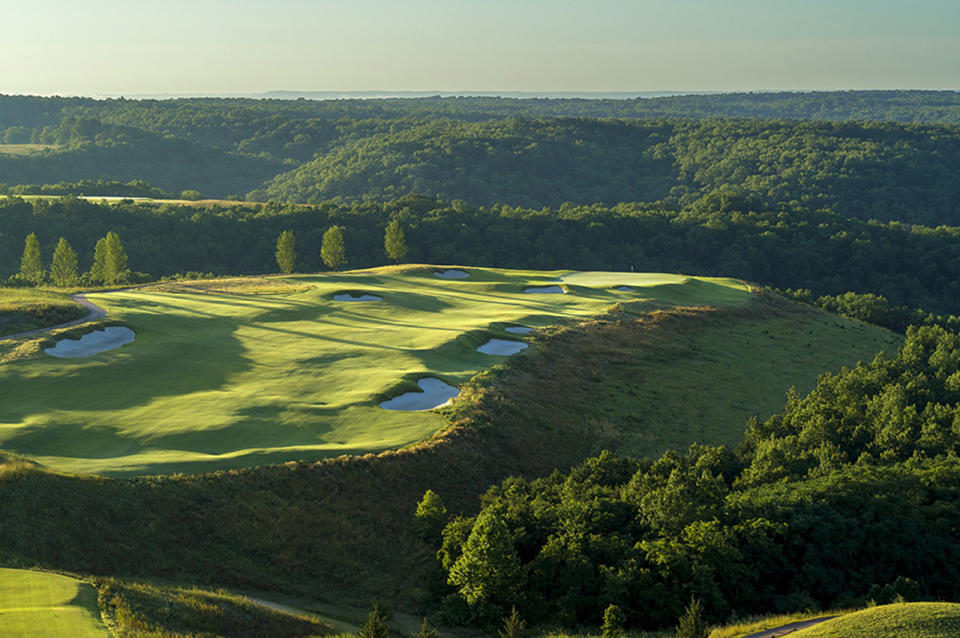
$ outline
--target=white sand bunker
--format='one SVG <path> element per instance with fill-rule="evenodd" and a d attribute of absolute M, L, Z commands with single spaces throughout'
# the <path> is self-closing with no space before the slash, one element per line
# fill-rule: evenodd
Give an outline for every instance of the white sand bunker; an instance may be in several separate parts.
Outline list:
<path fill-rule="evenodd" d="M 366 294 L 354 295 L 350 293 L 344 293 L 340 294 L 334 295 L 334 300 L 339 301 L 353 302 L 374 301 L 381 301 L 382 297 L 374 295 Z"/>
<path fill-rule="evenodd" d="M 477 351 L 487 355 L 510 356 L 528 348 L 528 344 L 518 341 L 507 340 L 492 338 L 488 342 L 477 348 Z"/>
<path fill-rule="evenodd" d="M 622 286 L 617 286 L 616 285 L 615 290 L 623 292 L 629 292 L 634 290 L 631 286 L 620 285 Z"/>
<path fill-rule="evenodd" d="M 438 272 L 433 272 L 436 277 L 448 279 L 464 279 L 469 277 L 469 273 L 462 270 L 452 269 Z"/>
<path fill-rule="evenodd" d="M 447 404 L 459 395 L 459 389 L 444 382 L 439 379 L 427 377 L 421 379 L 417 382 L 422 392 L 408 392 L 386 401 L 380 403 L 379 407 L 389 410 L 402 411 L 427 411 Z"/>
<path fill-rule="evenodd" d="M 79 358 L 118 348 L 135 340 L 135 332 L 129 328 L 120 326 L 113 326 L 85 334 L 78 339 L 65 338 L 57 342 L 55 346 L 44 350 L 47 354 L 62 358 Z"/>
<path fill-rule="evenodd" d="M 524 293 L 531 294 L 566 294 L 566 292 L 560 285 L 551 285 L 553 286 L 533 287 L 529 287 L 524 290 Z"/>
<path fill-rule="evenodd" d="M 535 328 L 524 326 L 511 326 L 504 328 L 505 332 L 516 334 L 527 334 L 533 331 Z"/>

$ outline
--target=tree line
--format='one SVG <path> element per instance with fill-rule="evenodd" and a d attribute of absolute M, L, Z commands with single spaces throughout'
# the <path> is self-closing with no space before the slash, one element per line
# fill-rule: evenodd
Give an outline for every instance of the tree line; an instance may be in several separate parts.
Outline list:
<path fill-rule="evenodd" d="M 642 204 L 574 206 L 537 210 L 503 206 L 480 208 L 458 200 L 448 201 L 409 195 L 392 201 L 343 204 L 188 207 L 131 202 L 106 205 L 70 198 L 48 201 L 0 200 L 0 276 L 6 278 L 18 272 L 23 238 L 34 232 L 48 255 L 62 235 L 78 248 L 80 263 L 92 263 L 94 244 L 110 230 L 122 235 L 132 264 L 155 279 L 193 271 L 218 275 L 276 272 L 276 239 L 283 230 L 292 231 L 301 246 L 320 246 L 325 230 L 339 225 L 351 267 L 362 268 L 386 264 L 383 240 L 387 226 L 394 218 L 404 229 L 409 259 L 426 263 L 518 268 L 671 272 L 734 277 L 782 289 L 808 289 L 814 297 L 852 293 L 882 295 L 892 307 L 904 305 L 940 315 L 960 314 L 960 228 L 865 222 L 826 212 L 812 213 L 802 208 L 753 209 L 749 202 L 717 193 L 680 212 Z M 326 268 L 318 250 L 298 254 L 297 267 L 303 273 Z"/>
<path fill-rule="evenodd" d="M 19 272 L 11 278 L 10 283 L 15 284 L 28 283 L 38 286 L 48 281 L 58 287 L 68 287 L 82 285 L 129 283 L 132 274 L 127 265 L 128 258 L 119 237 L 115 232 L 109 231 L 106 235 L 97 241 L 94 250 L 92 263 L 89 270 L 81 274 L 77 253 L 64 237 L 60 237 L 53 252 L 49 270 L 44 269 L 41 247 L 35 232 L 30 234 L 25 239 Z"/>

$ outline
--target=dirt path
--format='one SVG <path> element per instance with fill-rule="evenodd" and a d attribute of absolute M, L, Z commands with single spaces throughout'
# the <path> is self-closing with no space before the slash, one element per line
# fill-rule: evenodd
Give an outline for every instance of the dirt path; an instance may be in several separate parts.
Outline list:
<path fill-rule="evenodd" d="M 826 616 L 792 623 L 750 634 L 742 638 L 776 638 L 787 635 L 831 619 L 836 618 L 836 616 Z"/>
<path fill-rule="evenodd" d="M 313 612 L 246 595 L 243 595 L 246 599 L 255 604 L 283 613 L 302 616 L 306 616 L 325 623 L 332 625 L 337 631 L 349 633 L 355 633 L 359 628 L 358 626 L 329 618 Z"/>
<path fill-rule="evenodd" d="M 105 310 L 87 299 L 84 293 L 78 293 L 71 296 L 71 300 L 86 308 L 90 311 L 88 315 L 78 319 L 52 326 L 3 336 L 0 336 L 0 340 L 7 340 L 36 335 L 62 328 L 69 327 L 96 320 L 101 318 L 107 314 Z"/>

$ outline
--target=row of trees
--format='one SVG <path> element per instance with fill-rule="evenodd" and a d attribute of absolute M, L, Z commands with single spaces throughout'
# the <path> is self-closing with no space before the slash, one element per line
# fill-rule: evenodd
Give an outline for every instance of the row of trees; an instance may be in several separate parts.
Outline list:
<path fill-rule="evenodd" d="M 335 225 L 325 231 L 322 237 L 320 254 L 322 260 L 327 267 L 333 270 L 337 270 L 347 262 L 342 227 Z M 278 237 L 275 255 L 280 271 L 287 274 L 293 272 L 296 262 L 296 240 L 293 232 L 285 229 Z M 385 251 L 388 258 L 397 264 L 408 252 L 405 236 L 398 220 L 394 219 L 387 225 L 384 240 Z"/>
<path fill-rule="evenodd" d="M 60 237 L 53 254 L 49 271 L 44 270 L 40 244 L 35 232 L 26 237 L 20 266 L 19 279 L 39 286 L 48 279 L 57 287 L 70 287 L 82 283 L 112 285 L 123 280 L 129 271 L 127 267 L 127 255 L 117 234 L 111 230 L 95 244 L 93 261 L 90 270 L 81 277 L 77 253 L 64 237 Z"/>
<path fill-rule="evenodd" d="M 295 233 L 299 246 L 321 246 L 324 230 L 340 225 L 352 268 L 384 265 L 383 239 L 387 223 L 396 218 L 404 229 L 410 254 L 425 263 L 521 268 L 668 272 L 735 277 L 779 288 L 808 289 L 814 296 L 842 294 L 847 291 L 883 295 L 893 307 L 904 305 L 940 313 L 960 314 L 960 226 L 932 228 L 894 223 L 861 222 L 826 210 L 814 213 L 789 206 L 757 210 L 734 193 L 718 192 L 687 210 L 677 212 L 640 204 L 574 206 L 537 210 L 509 207 L 479 208 L 458 200 L 449 202 L 409 195 L 386 203 L 326 204 L 314 206 L 202 207 L 122 203 L 106 205 L 70 198 L 53 201 L 0 200 L 0 276 L 16 274 L 23 238 L 33 231 L 42 239 L 69 236 L 83 264 L 92 261 L 94 243 L 110 229 L 120 233 L 133 264 L 157 278 L 190 271 L 218 274 L 276 272 L 276 238 L 285 228 Z M 304 273 L 325 268 L 319 250 L 301 251 L 296 268 Z M 52 252 L 55 240 L 42 247 Z"/>

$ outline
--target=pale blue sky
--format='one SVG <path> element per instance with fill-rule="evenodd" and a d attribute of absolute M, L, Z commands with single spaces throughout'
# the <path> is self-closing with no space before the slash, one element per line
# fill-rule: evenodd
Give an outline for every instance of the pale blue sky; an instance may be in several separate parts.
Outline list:
<path fill-rule="evenodd" d="M 0 93 L 97 94 L 254 92 L 274 89 L 588 91 L 910 88 L 960 88 L 960 0 L 511 0 L 83 0 L 0 0 Z"/>

